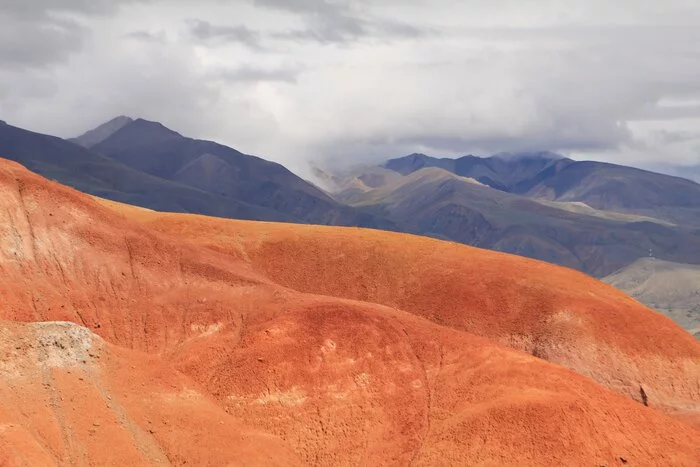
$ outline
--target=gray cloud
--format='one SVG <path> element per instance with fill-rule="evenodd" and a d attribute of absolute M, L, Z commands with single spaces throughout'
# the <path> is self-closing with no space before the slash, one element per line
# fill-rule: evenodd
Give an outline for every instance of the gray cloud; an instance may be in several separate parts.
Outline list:
<path fill-rule="evenodd" d="M 289 39 L 301 41 L 314 41 L 322 44 L 343 43 L 349 43 L 364 38 L 371 38 L 387 40 L 409 38 L 416 38 L 430 34 L 431 32 L 411 25 L 388 21 L 368 21 L 359 19 L 343 18 L 339 22 L 337 18 L 330 21 L 326 18 L 322 21 L 314 20 L 309 27 L 302 29 L 297 29 L 284 32 L 274 33 L 273 37 L 280 39 Z"/>
<path fill-rule="evenodd" d="M 373 161 L 417 151 L 445 155 L 531 150 L 556 150 L 570 156 L 648 165 L 660 160 L 681 164 L 698 163 L 700 116 L 700 4 L 679 0 L 661 3 L 648 0 L 580 1 L 456 0 L 250 0 L 233 2 L 174 0 L 143 1 L 71 0 L 5 0 L 0 7 L 0 119 L 34 130 L 70 137 L 122 113 L 157 120 L 187 135 L 212 139 L 302 169 L 308 159 L 328 158 Z"/>
<path fill-rule="evenodd" d="M 250 29 L 243 25 L 227 26 L 216 25 L 204 20 L 195 19 L 187 21 L 189 28 L 190 34 L 195 38 L 201 41 L 211 43 L 240 43 L 253 48 L 261 48 L 260 42 L 262 37 L 259 32 Z"/>
<path fill-rule="evenodd" d="M 49 65 L 53 63 L 63 61 L 82 47 L 84 38 L 88 31 L 78 23 L 70 20 L 60 19 L 42 19 L 33 21 L 23 18 L 8 17 L 0 14 L 0 69 L 14 69 Z"/>
<path fill-rule="evenodd" d="M 265 7 L 288 11 L 289 12 L 317 16 L 326 18 L 333 17 L 352 17 L 351 10 L 352 12 L 351 2 L 345 1 L 319 0 L 254 0 L 255 5 Z"/>
<path fill-rule="evenodd" d="M 71 15 L 86 15 L 107 14 L 115 11 L 122 5 L 138 1 L 136 0 L 4 0 L 0 6 L 0 68 L 11 69 L 30 67 L 42 67 L 66 60 L 69 56 L 82 48 L 90 30 Z"/>
<path fill-rule="evenodd" d="M 677 131 L 657 130 L 652 132 L 651 131 L 651 136 L 659 140 L 664 144 L 671 144 L 682 143 L 690 141 L 700 141 L 700 132 L 682 131 Z M 695 148 L 700 155 L 700 145 Z"/>
<path fill-rule="evenodd" d="M 244 66 L 238 68 L 225 70 L 217 72 L 215 76 L 225 81 L 234 82 L 260 82 L 262 81 L 273 82 L 296 83 L 302 69 L 295 67 L 284 67 L 267 69 L 253 66 Z"/>
<path fill-rule="evenodd" d="M 0 12 L 18 17 L 31 18 L 36 18 L 58 12 L 64 12 L 88 14 L 103 14 L 113 11 L 123 4 L 133 3 L 140 0 L 33 0 L 29 1 L 25 0 L 4 0 L 0 8 Z"/>
<path fill-rule="evenodd" d="M 133 31 L 124 35 L 126 38 L 144 42 L 163 44 L 167 42 L 167 36 L 164 31 L 154 32 L 143 30 L 136 30 L 138 31 Z"/>
<path fill-rule="evenodd" d="M 294 29 L 273 34 L 277 39 L 288 39 L 304 41 L 315 41 L 323 44 L 352 42 L 362 38 L 377 38 L 382 39 L 413 38 L 419 37 L 435 32 L 430 30 L 399 21 L 375 16 L 364 10 L 352 7 L 353 2 L 334 2 L 326 0 L 255 0 L 256 5 L 284 11 L 301 16 L 305 21 L 307 27 L 300 29 Z"/>
<path fill-rule="evenodd" d="M 301 41 L 314 41 L 325 44 L 336 43 L 345 43 L 353 41 L 360 37 L 368 35 L 369 33 L 365 25 L 361 22 L 347 22 L 343 25 L 337 24 L 322 24 L 304 29 L 297 29 L 273 34 L 274 38 L 285 40 L 289 39 Z"/>

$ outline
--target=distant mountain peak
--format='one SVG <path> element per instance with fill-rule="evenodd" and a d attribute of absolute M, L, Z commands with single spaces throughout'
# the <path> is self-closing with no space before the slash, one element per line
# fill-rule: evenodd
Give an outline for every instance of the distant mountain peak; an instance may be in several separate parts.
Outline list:
<path fill-rule="evenodd" d="M 105 140 L 125 126 L 133 122 L 134 120 L 127 116 L 118 116 L 75 138 L 71 139 L 71 141 L 87 148 L 90 148 Z"/>
<path fill-rule="evenodd" d="M 508 161 L 514 161 L 530 159 L 561 160 L 566 159 L 566 157 L 556 153 L 549 151 L 533 151 L 529 152 L 519 152 L 515 153 L 507 152 L 503 152 L 492 155 L 491 157 L 500 159 Z"/>
<path fill-rule="evenodd" d="M 421 169 L 425 167 L 437 167 L 454 172 L 455 159 L 433 157 L 420 153 L 414 153 L 403 157 L 392 159 L 386 162 L 383 167 L 405 175 Z"/>
<path fill-rule="evenodd" d="M 85 147 L 90 149 L 99 145 L 122 131 L 128 132 L 130 138 L 139 138 L 147 141 L 160 140 L 183 136 L 175 131 L 168 128 L 160 122 L 152 121 L 141 118 L 134 118 L 122 115 L 112 119 L 76 138 L 71 139 L 71 141 Z"/>
<path fill-rule="evenodd" d="M 405 157 L 405 158 L 420 159 L 429 159 L 432 157 L 425 155 L 427 154 L 419 153 L 413 153 L 406 156 Z"/>
<path fill-rule="evenodd" d="M 422 161 L 430 161 L 438 158 L 421 153 L 412 153 L 405 156 L 398 157 L 390 160 L 395 161 L 409 161 L 413 162 Z"/>
<path fill-rule="evenodd" d="M 136 118 L 129 127 L 143 131 L 157 132 L 163 134 L 170 134 L 176 136 L 183 137 L 181 134 L 167 127 L 161 123 L 156 121 L 152 121 L 141 118 Z"/>
<path fill-rule="evenodd" d="M 104 154 L 109 154 L 114 147 L 144 147 L 171 141 L 188 139 L 180 134 L 166 127 L 161 123 L 140 118 L 129 119 L 128 123 L 122 126 L 118 126 L 115 131 L 110 131 L 106 138 L 102 138 L 99 142 L 89 148 Z"/>
<path fill-rule="evenodd" d="M 121 115 L 119 116 L 114 118 L 105 124 L 115 123 L 114 124 L 118 123 L 122 123 L 126 124 L 130 123 L 134 121 L 134 119 L 128 116 Z"/>

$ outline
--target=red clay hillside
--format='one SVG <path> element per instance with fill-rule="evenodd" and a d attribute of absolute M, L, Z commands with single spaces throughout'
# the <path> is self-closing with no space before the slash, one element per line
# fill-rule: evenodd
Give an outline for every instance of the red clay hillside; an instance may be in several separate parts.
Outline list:
<path fill-rule="evenodd" d="M 530 260 L 433 240 L 378 231 L 223 220 L 183 214 L 163 214 L 96 199 L 39 177 L 13 162 L 0 162 L 0 465 L 607 465 L 696 465 L 700 455 L 700 432 L 690 425 L 700 408 L 700 344 L 672 322 L 604 284 L 573 271 Z"/>

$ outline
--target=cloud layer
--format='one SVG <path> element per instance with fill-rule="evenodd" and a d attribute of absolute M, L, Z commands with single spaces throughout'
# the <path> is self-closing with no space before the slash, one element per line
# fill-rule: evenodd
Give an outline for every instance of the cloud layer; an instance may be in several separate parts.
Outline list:
<path fill-rule="evenodd" d="M 607 1 L 421 0 L 241 0 L 236 2 L 171 0 L 36 0 L 9 0 L 0 5 L 0 117 L 9 123 L 62 136 L 72 136 L 122 113 L 157 120 L 186 135 L 218 140 L 247 152 L 280 161 L 303 173 L 308 160 L 371 161 L 418 151 L 439 155 L 549 149 L 570 155 L 647 166 L 700 164 L 700 3 L 678 0 L 661 3 L 644 0 Z"/>

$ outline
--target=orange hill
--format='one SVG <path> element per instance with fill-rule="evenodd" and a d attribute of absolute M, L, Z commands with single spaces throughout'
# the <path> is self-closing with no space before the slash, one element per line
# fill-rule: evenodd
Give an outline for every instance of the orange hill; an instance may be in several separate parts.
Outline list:
<path fill-rule="evenodd" d="M 165 465 L 169 464 L 224 465 L 233 462 L 239 465 L 302 465 L 297 455 L 280 439 L 250 427 L 225 413 L 212 398 L 197 390 L 194 382 L 157 358 L 112 346 L 88 331 L 71 323 L 52 322 L 21 325 L 4 321 L 0 328 L 0 465 Z"/>
<path fill-rule="evenodd" d="M 568 369 L 502 345 L 509 345 L 571 368 L 626 395 L 639 396 L 642 385 L 653 407 L 690 411 L 698 408 L 700 345 L 672 323 L 603 284 L 568 270 L 532 261 L 420 238 L 370 231 L 229 221 L 184 215 L 167 215 L 96 200 L 30 173 L 17 164 L 0 161 L 0 304 L 0 464 L 91 463 L 172 464 L 397 465 L 471 464 L 550 465 L 694 465 L 700 454 L 700 432 Z M 44 321 L 70 321 L 80 326 Z"/>
<path fill-rule="evenodd" d="M 643 390 L 650 404 L 667 409 L 700 410 L 700 344 L 668 318 L 650 310 L 618 290 L 579 272 L 524 258 L 422 237 L 353 228 L 324 227 L 228 220 L 189 215 L 159 213 L 107 202 L 117 211 L 171 237 L 197 244 L 244 262 L 256 272 L 286 287 L 302 292 L 380 304 L 410 312 L 440 325 L 484 336 L 498 342 L 570 368 L 639 401 Z"/>

